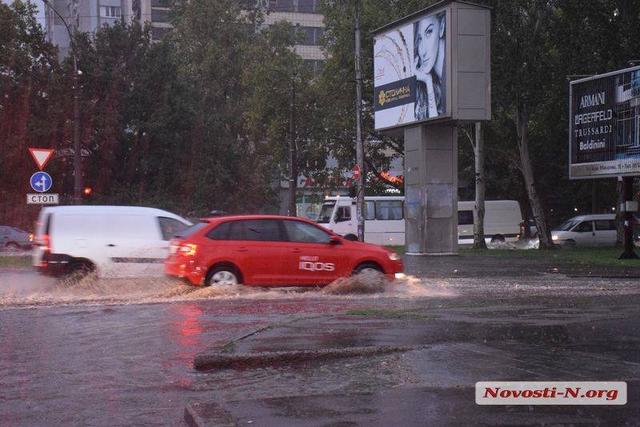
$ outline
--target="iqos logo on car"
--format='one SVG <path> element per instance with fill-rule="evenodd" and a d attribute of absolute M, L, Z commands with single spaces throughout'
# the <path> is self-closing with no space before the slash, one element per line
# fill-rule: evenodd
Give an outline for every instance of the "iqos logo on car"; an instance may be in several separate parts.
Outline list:
<path fill-rule="evenodd" d="M 301 256 L 299 263 L 299 269 L 307 271 L 325 271 L 330 272 L 335 271 L 335 263 L 327 263 L 319 261 L 319 257 L 315 256 Z"/>

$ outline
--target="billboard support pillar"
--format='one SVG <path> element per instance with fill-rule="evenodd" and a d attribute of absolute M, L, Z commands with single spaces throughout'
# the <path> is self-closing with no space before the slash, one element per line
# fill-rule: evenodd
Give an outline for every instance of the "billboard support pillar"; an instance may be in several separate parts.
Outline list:
<path fill-rule="evenodd" d="M 622 188 L 625 210 L 623 214 L 624 222 L 624 251 L 619 257 L 619 259 L 637 259 L 638 257 L 634 250 L 633 241 L 633 211 L 627 208 L 627 206 L 631 205 L 633 201 L 633 186 L 634 176 L 625 176 L 623 179 Z"/>
<path fill-rule="evenodd" d="M 457 126 L 453 123 L 412 126 L 404 129 L 405 161 L 405 242 L 407 255 L 455 255 L 458 250 L 458 237 L 457 228 L 458 224 L 457 193 L 458 175 L 457 158 Z"/>

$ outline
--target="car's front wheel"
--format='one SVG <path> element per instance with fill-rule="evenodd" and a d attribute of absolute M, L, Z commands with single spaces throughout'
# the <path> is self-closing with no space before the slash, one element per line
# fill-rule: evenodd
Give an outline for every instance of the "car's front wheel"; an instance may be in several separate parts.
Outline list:
<path fill-rule="evenodd" d="M 379 273 L 383 274 L 384 273 L 382 268 L 378 265 L 374 263 L 364 263 L 359 265 L 354 269 L 353 273 L 354 275 L 362 273 Z"/>
<path fill-rule="evenodd" d="M 205 286 L 229 286 L 241 284 L 240 275 L 237 270 L 233 267 L 224 265 L 225 266 L 219 266 L 214 268 L 209 272 L 205 281 Z"/>

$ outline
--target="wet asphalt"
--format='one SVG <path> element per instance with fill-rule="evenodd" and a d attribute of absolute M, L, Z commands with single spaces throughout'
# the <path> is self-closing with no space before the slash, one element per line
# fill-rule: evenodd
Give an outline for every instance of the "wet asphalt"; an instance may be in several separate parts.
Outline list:
<path fill-rule="evenodd" d="M 637 425 L 640 366 L 640 280 L 633 278 L 574 278 L 541 270 L 530 274 L 478 274 L 474 278 L 426 274 L 372 290 L 355 287 L 340 296 L 315 289 L 199 289 L 164 280 L 123 280 L 59 283 L 19 269 L 0 271 L 0 425 L 184 425 L 184 407 L 198 408 L 203 415 L 217 413 L 209 405 L 214 405 L 240 425 L 391 425 L 465 425 L 469 424 Z M 493 380 L 624 380 L 629 382 L 629 404 L 623 408 L 530 407 L 490 409 L 475 407 L 471 388 L 476 381 Z M 238 342 L 236 350 L 249 351 L 309 347 L 327 347 L 398 343 L 417 346 L 413 351 L 244 369 L 194 370 L 193 357 L 243 336 L 250 336 Z"/>

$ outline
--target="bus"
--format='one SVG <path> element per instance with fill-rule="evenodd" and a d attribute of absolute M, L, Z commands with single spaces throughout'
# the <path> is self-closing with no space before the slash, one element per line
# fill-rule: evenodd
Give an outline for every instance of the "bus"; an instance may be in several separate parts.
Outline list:
<path fill-rule="evenodd" d="M 404 196 L 366 196 L 364 214 L 365 220 L 365 242 L 381 245 L 405 245 Z M 522 218 L 519 202 L 512 200 L 487 200 L 485 204 L 484 229 L 486 242 L 515 242 L 519 237 Z M 351 240 L 357 240 L 357 225 L 356 202 L 354 198 L 336 196 L 326 197 L 316 221 L 323 226 Z M 474 201 L 458 201 L 458 241 L 459 245 L 473 244 L 473 217 Z"/>

